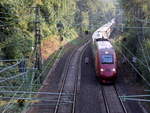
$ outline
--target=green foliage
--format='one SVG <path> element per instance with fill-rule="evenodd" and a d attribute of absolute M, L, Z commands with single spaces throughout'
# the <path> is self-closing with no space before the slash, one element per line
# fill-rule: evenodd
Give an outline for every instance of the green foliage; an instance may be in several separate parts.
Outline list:
<path fill-rule="evenodd" d="M 0 16 L 3 18 L 0 18 L 0 25 L 1 25 L 5 26 L 3 27 L 0 26 L 0 36 L 1 34 L 0 43 L 1 52 L 3 52 L 0 57 L 13 58 L 20 58 L 24 56 L 29 56 L 34 43 L 34 35 L 35 25 L 33 21 L 35 20 L 35 14 L 34 16 L 35 10 L 30 7 L 35 6 L 41 7 L 40 8 L 40 15 L 39 19 L 41 22 L 41 35 L 43 39 L 48 37 L 51 35 L 58 35 L 66 40 L 74 39 L 78 37 L 78 33 L 87 30 L 93 26 L 93 30 L 100 26 L 103 22 L 101 22 L 102 18 L 101 13 L 105 13 L 109 12 L 110 14 L 110 11 L 114 6 L 113 2 L 109 2 L 93 0 L 94 1 L 88 0 L 78 0 L 80 1 L 72 0 L 38 0 L 5 0 L 1 0 L 0 3 Z M 60 21 L 64 27 L 60 31 L 57 25 Z M 105 7 L 107 6 L 108 8 Z M 22 44 L 23 46 L 20 45 Z"/>
<path fill-rule="evenodd" d="M 0 42 L 3 42 L 9 39 L 9 36 L 7 35 L 12 35 L 12 31 L 14 30 L 14 26 L 17 25 L 17 22 L 13 20 L 16 19 L 16 16 L 12 14 L 15 12 L 12 10 L 11 11 L 12 5 L 8 4 L 0 4 L 0 18 L 1 16 L 0 21 L 0 26 L 1 24 L 0 29 L 0 33 L 1 35 Z M 7 27 L 10 26 L 12 27 Z"/>
<path fill-rule="evenodd" d="M 27 15 L 29 10 L 30 9 L 25 9 L 26 5 L 28 5 L 30 6 L 31 1 L 26 4 L 27 1 L 20 1 L 14 0 L 16 1 L 9 1 L 11 2 L 5 1 L 1 1 L 0 4 L 0 17 L 1 15 L 0 22 L 0 33 L 1 35 L 0 40 L 0 44 L 1 52 L 3 53 L 0 57 L 13 59 L 17 58 L 21 58 L 25 56 L 29 56 L 29 55 L 31 51 L 32 44 L 31 40 L 33 39 L 31 34 L 32 33 L 28 32 L 28 23 L 30 23 L 29 19 L 30 20 L 33 20 Z M 30 38 L 32 39 L 29 39 Z"/>
<path fill-rule="evenodd" d="M 125 29 L 124 32 L 123 37 L 127 39 L 127 41 L 126 42 L 122 42 L 133 54 L 134 55 L 142 62 L 138 62 L 138 64 L 136 68 L 142 73 L 142 75 L 150 81 L 149 77 L 150 67 L 149 69 L 150 61 L 150 32 L 149 34 L 150 30 L 148 29 L 143 28 L 146 27 L 150 27 L 149 23 L 150 15 L 149 17 L 150 7 L 149 9 L 150 1 L 148 0 L 135 0 L 129 1 L 123 0 L 119 0 L 121 5 L 122 6 L 123 6 L 124 13 L 125 17 L 126 18 L 124 23 L 126 27 L 127 26 L 134 27 L 138 27 L 138 29 Z M 126 49 L 125 51 L 123 47 L 122 50 L 126 52 Z M 127 57 L 131 57 L 130 55 Z"/>
<path fill-rule="evenodd" d="M 66 41 L 70 41 L 74 45 L 78 45 L 85 42 L 84 39 L 80 39 L 76 40 L 80 33 L 84 32 L 85 30 L 90 31 L 91 24 L 93 26 L 93 30 L 101 26 L 102 23 L 104 23 L 104 16 L 111 18 L 114 11 L 110 10 L 115 6 L 112 1 L 110 6 L 108 2 L 97 0 L 41 0 L 0 0 L 0 58 L 9 59 L 18 59 L 22 58 L 29 57 L 30 63 L 27 63 L 27 67 L 33 66 L 32 62 L 31 60 L 35 61 L 34 57 L 30 60 L 31 54 L 35 54 L 34 53 L 31 48 L 34 47 L 35 39 L 35 8 L 32 8 L 36 6 L 40 8 L 40 14 L 38 18 L 40 22 L 40 28 L 42 39 L 43 40 L 53 35 L 57 35 L 56 38 L 60 36 L 60 39 L 64 39 Z M 30 69 L 29 73 L 25 76 L 21 76 L 15 79 L 9 80 L 5 83 L 0 83 L 0 85 L 5 85 L 9 87 L 5 88 L 0 89 L 2 90 L 19 91 L 37 91 L 41 86 L 40 82 L 41 77 L 37 78 L 36 74 L 34 78 L 34 73 L 30 72 Z M 16 66 L 15 68 L 5 72 L 0 75 L 0 77 L 11 77 L 20 73 L 18 67 L 21 66 Z M 22 108 L 18 109 L 18 106 L 11 103 L 6 112 L 13 113 L 21 112 Z M 60 55 L 58 50 L 52 61 L 48 61 L 45 68 L 42 68 L 46 70 L 46 74 L 56 58 L 58 53 Z M 31 94 L 15 94 L 15 97 L 31 97 Z M 10 63 L 1 63 L 1 68 L 10 65 Z M 0 96 L 10 97 L 14 94 L 8 93 Z M 106 15 L 102 16 L 102 13 Z M 3 111 L 3 108 L 0 110 Z M 35 72 L 39 73 L 39 71 Z M 36 81 L 33 79 L 37 79 Z M 19 85 L 22 84 L 22 86 Z"/>
<path fill-rule="evenodd" d="M 150 40 L 146 40 L 144 41 L 142 47 L 143 45 L 143 49 L 139 49 L 138 52 L 137 56 L 139 57 L 142 62 L 143 63 L 139 62 L 138 63 L 138 68 L 141 72 L 143 76 L 144 75 L 145 78 L 150 81 L 149 73 L 150 71 L 149 64 L 150 66 Z M 144 67 L 142 63 L 146 64 L 145 65 Z"/>

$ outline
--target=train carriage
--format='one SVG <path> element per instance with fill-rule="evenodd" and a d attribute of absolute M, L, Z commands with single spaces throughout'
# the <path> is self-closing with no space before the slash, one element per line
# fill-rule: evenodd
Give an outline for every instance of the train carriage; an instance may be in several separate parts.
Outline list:
<path fill-rule="evenodd" d="M 115 50 L 109 40 L 110 35 L 112 32 L 114 28 L 115 24 L 115 19 L 112 19 L 111 22 L 108 23 L 104 25 L 95 31 L 92 36 L 93 41 L 92 44 L 92 49 L 94 57 L 95 63 L 96 75 L 99 79 L 101 83 L 111 83 L 115 82 L 115 81 L 117 77 L 117 63 Z"/>
<path fill-rule="evenodd" d="M 115 51 L 113 47 L 109 41 L 98 41 L 96 44 L 96 48 L 95 63 L 96 75 L 99 79 L 101 83 L 111 83 L 115 82 L 115 81 L 117 77 L 117 63 Z"/>

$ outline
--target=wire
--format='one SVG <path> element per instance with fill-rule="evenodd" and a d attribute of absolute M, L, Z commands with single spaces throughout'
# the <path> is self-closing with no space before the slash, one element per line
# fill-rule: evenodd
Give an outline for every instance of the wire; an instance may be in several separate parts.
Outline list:
<path fill-rule="evenodd" d="M 141 19 L 133 15 L 131 16 L 135 17 L 133 18 L 141 22 L 150 23 L 150 21 L 144 20 L 146 19 Z"/>
<path fill-rule="evenodd" d="M 126 47 L 125 46 L 123 43 L 121 43 L 122 47 L 128 51 L 126 52 L 130 53 L 127 55 L 131 55 L 133 58 L 133 56 L 137 58 L 137 59 L 143 66 L 147 67 L 147 65 L 145 65 L 143 61 L 139 58 L 132 53 L 134 52 L 132 52 Z"/>
<path fill-rule="evenodd" d="M 7 105 L 6 107 L 5 105 L 5 108 L 2 113 L 3 113 L 9 109 L 13 104 L 11 104 L 12 100 L 14 100 L 14 99 L 17 94 L 17 91 L 11 98 Z M 22 87 L 25 82 L 23 78 L 23 82 L 22 83 L 17 90 L 19 91 Z M 21 97 L 25 94 L 23 94 L 19 97 Z M 26 71 L 26 77 L 27 75 L 28 71 L 27 73 Z M 18 98 L 17 101 L 19 98 L 18 96 Z"/>
<path fill-rule="evenodd" d="M 15 64 L 7 67 L 1 70 L 0 69 L 0 73 L 1 73 L 8 70 L 13 68 L 19 64 L 22 63 L 20 62 L 22 61 L 18 62 Z"/>
<path fill-rule="evenodd" d="M 38 79 L 34 80 L 34 83 L 36 83 L 43 74 L 45 71 L 47 67 L 44 69 L 43 70 L 37 78 Z M 58 56 L 57 55 L 57 52 L 56 55 L 56 56 L 55 56 L 53 56 L 53 57 L 50 62 L 50 63 L 54 60 L 52 59 L 56 59 L 54 58 L 57 56 L 58 58 L 60 56 L 64 48 L 63 46 L 63 49 L 62 48 L 58 54 Z M 47 66 L 48 66 L 48 65 L 47 64 Z"/>
<path fill-rule="evenodd" d="M 57 93 L 51 92 L 42 92 L 44 91 L 40 92 L 36 92 L 24 91 L 7 91 L 4 90 L 0 91 L 0 93 L 14 93 L 23 94 L 21 93 L 30 94 L 34 94 L 32 95 L 37 94 L 50 95 L 59 95 L 59 93 L 55 92 Z M 69 93 L 63 93 L 61 94 L 65 96 L 66 95 L 71 96 L 75 95 L 74 94 L 67 92 Z M 0 96 L 0 98 L 1 98 L 1 97 Z"/>
<path fill-rule="evenodd" d="M 1 59 L 0 62 L 17 62 L 21 60 L 27 61 L 29 59 L 26 58 L 24 59 Z"/>
<path fill-rule="evenodd" d="M 6 107 L 5 105 L 5 108 L 2 113 L 3 113 L 9 109 L 9 107 L 11 107 L 11 105 L 10 105 L 12 100 L 14 100 L 15 97 L 17 93 L 15 93 L 10 100 L 7 105 Z M 22 85 L 23 87 L 24 82 L 24 80 L 22 83 L 17 90 L 21 89 Z"/>
<path fill-rule="evenodd" d="M 18 77 L 20 77 L 28 73 L 26 72 L 22 72 L 24 73 L 20 73 L 20 74 L 9 77 L 3 80 L 0 80 L 0 83 L 5 82 L 9 80 L 14 79 Z"/>
<path fill-rule="evenodd" d="M 150 88 L 150 83 L 149 82 L 138 70 L 130 60 L 118 49 L 118 50 L 121 54 L 129 63 L 138 74 L 146 83 Z"/>
<path fill-rule="evenodd" d="M 141 47 L 141 48 L 143 55 L 144 58 L 148 69 L 148 71 L 150 71 L 149 68 L 149 64 L 145 54 L 144 48 L 142 44 L 140 39 L 138 37 L 138 41 Z"/>

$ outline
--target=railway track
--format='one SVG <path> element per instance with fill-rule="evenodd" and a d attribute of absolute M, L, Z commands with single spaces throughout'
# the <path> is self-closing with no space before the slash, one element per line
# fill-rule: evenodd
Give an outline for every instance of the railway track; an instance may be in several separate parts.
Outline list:
<path fill-rule="evenodd" d="M 76 79 L 76 82 L 74 90 L 74 96 L 72 109 L 71 113 L 76 113 L 75 109 L 76 111 L 76 106 L 77 102 L 76 104 L 77 100 L 77 95 L 78 97 L 77 93 L 79 93 L 80 87 L 81 73 L 81 68 L 82 58 L 84 53 L 88 46 L 88 43 L 91 41 L 88 41 L 86 46 L 85 44 L 83 47 L 79 48 L 80 53 L 81 52 L 78 62 L 79 60 L 78 65 L 79 63 L 78 71 L 78 75 Z"/>
<path fill-rule="evenodd" d="M 57 101 L 55 108 L 53 113 L 75 113 L 76 99 L 78 91 L 79 79 L 80 79 L 79 75 L 78 70 L 80 70 L 80 68 L 77 64 L 79 63 L 80 64 L 83 53 L 83 52 L 85 49 L 87 45 L 88 44 L 86 44 L 81 47 L 73 51 L 69 57 L 66 64 L 64 69 L 62 81 L 60 85 L 59 95 Z M 69 97 L 64 99 L 62 94 L 65 94 L 64 93 L 72 95 L 70 96 Z M 66 100 L 69 102 L 69 101 L 71 102 L 65 105 L 60 105 L 63 101 L 67 101 Z"/>
<path fill-rule="evenodd" d="M 71 60 L 76 51 L 77 50 L 74 50 L 69 57 L 66 64 L 65 63 L 65 68 L 64 69 L 62 81 L 60 89 L 59 94 L 55 108 L 54 113 L 57 113 L 59 109 L 59 104 L 60 104 L 63 91 L 65 84 L 68 73 L 69 69 L 69 66 L 71 62 Z"/>
<path fill-rule="evenodd" d="M 65 55 L 66 59 L 64 65 L 61 65 L 58 67 L 63 69 L 61 73 L 59 72 L 57 73 L 54 69 L 50 74 L 51 76 L 45 80 L 43 87 L 40 90 L 40 92 L 46 92 L 48 93 L 36 95 L 38 98 L 42 99 L 35 103 L 33 103 L 29 106 L 32 106 L 26 111 L 24 112 L 31 113 L 75 113 L 76 101 L 76 99 L 78 91 L 79 82 L 78 82 L 80 78 L 79 76 L 79 72 L 78 71 L 80 67 L 79 64 L 81 60 L 80 60 L 82 56 L 84 50 L 86 46 L 90 41 L 86 40 L 89 41 L 84 44 L 84 45 L 77 48 L 74 48 L 72 52 L 69 53 L 71 54 Z M 54 82 L 54 79 L 56 83 L 52 83 Z M 65 67 L 60 67 L 60 66 L 64 66 Z M 62 60 L 61 64 L 63 62 Z M 58 68 L 57 70 L 59 70 Z"/>
<path fill-rule="evenodd" d="M 124 104 L 120 98 L 119 99 L 119 94 L 118 93 L 115 85 L 110 86 L 112 85 L 108 86 L 101 86 L 101 89 L 104 102 L 106 111 L 106 113 L 128 113 L 127 109 L 125 108 Z"/>

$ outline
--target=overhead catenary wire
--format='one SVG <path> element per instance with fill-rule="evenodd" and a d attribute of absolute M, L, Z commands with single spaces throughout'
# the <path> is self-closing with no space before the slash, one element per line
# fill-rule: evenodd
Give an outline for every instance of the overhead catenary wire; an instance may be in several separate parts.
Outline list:
<path fill-rule="evenodd" d="M 130 21 L 132 19 L 140 21 L 140 22 L 150 23 L 150 21 L 147 21 L 147 19 L 146 20 L 145 19 L 141 19 L 142 18 L 136 17 L 135 15 L 132 15 L 133 18 L 130 18 Z M 134 8 L 130 8 L 130 10 L 129 10 L 131 12 L 133 11 L 134 12 L 134 10 L 133 10 Z M 141 8 L 141 7 L 138 7 L 138 8 Z M 127 15 L 124 16 L 127 17 Z M 129 2 L 128 2 L 129 5 Z M 123 16 L 123 14 L 122 15 Z M 139 10 L 138 10 L 139 11 Z M 138 13 L 139 13 L 139 12 Z"/>
<path fill-rule="evenodd" d="M 20 85 L 22 86 L 17 89 L 18 91 L 13 93 L 16 93 L 12 96 L 14 97 L 10 99 L 12 100 L 8 103 L 8 107 L 5 109 L 8 109 L 13 105 L 16 103 L 11 103 L 15 98 L 18 103 L 18 99 L 19 101 L 22 97 L 23 99 L 24 94 L 26 97 L 28 95 L 25 95 L 25 93 L 23 93 L 20 95 L 21 96 L 16 98 L 16 96 L 18 93 L 17 92 L 22 88 L 23 88 L 24 83 L 25 84 L 25 79 L 23 79 L 23 83 Z M 27 75 L 26 74 L 26 76 L 27 76 Z M 27 90 L 28 90 L 28 89 L 27 88 Z"/>
<path fill-rule="evenodd" d="M 127 61 L 138 74 L 145 82 L 146 83 L 149 88 L 150 86 L 150 82 L 141 74 L 137 68 L 138 67 L 133 66 L 135 65 L 122 53 L 118 48 L 118 50 L 121 54 Z"/>
<path fill-rule="evenodd" d="M 150 71 L 149 68 L 148 62 L 146 58 L 146 66 L 144 63 L 144 61 L 143 61 L 138 58 L 126 47 L 125 47 L 123 43 L 121 43 L 122 47 L 126 49 L 127 50 L 130 55 L 131 53 L 131 55 L 136 57 L 138 61 L 148 69 L 148 71 Z M 145 52 L 143 50 L 143 45 L 141 44 L 141 40 L 140 42 L 138 38 L 138 41 L 141 47 L 142 47 L 142 51 L 145 59 Z M 142 28 L 141 26 L 140 29 Z"/>
<path fill-rule="evenodd" d="M 49 65 L 49 63 L 53 63 L 52 62 L 55 58 L 57 55 L 56 61 L 58 57 L 59 58 L 61 55 L 64 49 L 64 47 L 59 51 L 58 55 L 56 52 L 56 56 L 55 54 L 51 59 L 47 65 L 45 69 L 43 69 L 39 76 L 35 79 L 37 80 L 34 80 L 34 83 L 36 83 L 40 78 L 46 70 L 48 65 Z M 54 62 L 55 62 L 55 61 L 54 60 Z"/>
<path fill-rule="evenodd" d="M 128 55 L 132 56 L 133 58 L 133 56 L 137 58 L 137 59 L 143 66 L 148 67 L 143 63 L 145 62 L 141 61 L 141 59 L 137 57 L 132 53 L 134 52 L 132 52 L 127 48 L 123 45 L 125 44 L 121 44 L 124 49 L 126 49 L 129 54 Z"/>
<path fill-rule="evenodd" d="M 23 59 L 0 59 L 0 62 L 18 62 Z M 25 59 L 22 60 L 29 60 L 25 58 Z"/>
<path fill-rule="evenodd" d="M 149 69 L 149 63 L 148 63 L 149 62 L 148 59 L 146 58 L 146 53 L 147 53 L 148 58 L 150 59 L 147 49 L 145 51 L 142 43 L 141 40 L 140 41 L 138 36 L 138 41 L 141 48 L 142 54 L 144 59 L 143 63 L 145 61 L 146 64 L 145 66 L 147 69 L 150 72 L 150 69 Z M 144 19 L 141 19 L 133 15 L 134 22 L 136 20 L 143 23 L 145 22 L 145 23 L 148 23 L 147 20 L 146 21 L 144 21 Z M 146 29 L 149 29 L 150 27 L 144 27 L 144 26 L 134 27 L 139 29 L 142 29 L 142 35 L 144 35 L 143 33 L 145 32 L 143 31 L 146 28 Z M 144 36 L 142 36 L 143 39 L 145 39 L 145 37 Z M 131 28 L 132 28 L 132 27 Z M 141 32 L 141 31 L 140 31 Z M 139 35 L 138 35 L 139 36 Z"/>
<path fill-rule="evenodd" d="M 44 101 L 53 102 L 57 102 L 57 98 L 56 100 L 52 100 L 47 98 L 41 98 L 35 97 L 31 98 L 21 97 L 13 97 L 14 98 L 13 99 L 12 98 L 12 97 L 4 97 L 0 97 L 0 99 L 11 99 L 13 100 L 10 101 L 14 102 L 12 101 L 15 100 L 21 99 L 30 100 L 36 100 L 37 102 Z M 70 100 L 71 101 L 68 100 L 64 100 L 59 103 L 74 103 Z"/>
<path fill-rule="evenodd" d="M 22 88 L 25 84 L 25 79 L 21 79 L 23 80 L 22 83 L 18 88 L 16 92 L 14 92 L 14 94 L 11 98 L 10 96 L 10 101 L 8 102 L 7 107 L 6 106 L 3 112 L 7 111 L 8 109 L 12 107 L 12 105 L 16 104 L 11 102 L 15 101 L 13 100 L 15 99 L 18 103 L 18 99 L 19 100 L 24 96 L 28 96 L 24 94 L 26 93 L 23 93 L 18 97 L 15 96 L 19 93 L 17 93 L 21 88 L 22 90 Z M 27 77 L 27 74 L 26 75 Z M 28 90 L 28 89 L 27 88 L 27 90 Z"/>
<path fill-rule="evenodd" d="M 147 84 L 150 88 L 150 84 L 148 80 L 146 79 L 145 78 L 138 70 L 130 61 L 122 52 L 120 53 L 125 57 L 123 58 L 127 58 L 126 59 L 134 69 L 142 78 Z M 147 65 L 146 64 L 146 66 L 147 66 Z"/>
<path fill-rule="evenodd" d="M 132 95 L 120 96 L 120 98 L 125 98 L 128 97 L 126 98 L 137 97 L 150 97 L 150 95 L 146 94 L 144 95 Z"/>
<path fill-rule="evenodd" d="M 123 43 L 121 43 L 122 47 L 128 51 L 126 52 L 130 53 L 128 55 L 132 56 L 133 58 L 133 56 L 137 58 L 137 59 L 140 63 L 141 64 L 146 68 L 148 68 L 146 64 L 144 64 L 144 61 L 143 61 L 139 58 L 132 53 L 134 52 L 132 52 L 126 47 L 125 46 Z"/>
<path fill-rule="evenodd" d="M 26 72 L 22 72 L 24 73 L 20 73 L 20 74 L 9 77 L 3 80 L 0 80 L 0 83 L 5 82 L 9 80 L 14 79 L 18 77 L 20 77 L 28 73 Z"/>
<path fill-rule="evenodd" d="M 4 112 L 7 111 L 9 108 L 10 107 L 13 105 L 10 105 L 13 100 L 14 100 L 15 96 L 17 93 L 14 93 L 14 94 L 10 99 L 8 103 L 5 107 L 5 108 L 2 112 L 2 113 L 6 113 Z M 24 82 L 24 80 L 22 83 L 17 90 L 21 89 L 22 85 L 23 87 Z"/>
<path fill-rule="evenodd" d="M 126 59 L 129 63 L 134 69 L 142 78 L 146 83 L 149 87 L 150 85 L 149 81 L 138 71 L 138 70 L 130 61 L 122 52 L 121 53 Z M 144 63 L 145 67 L 149 66 L 146 64 L 146 65 Z M 142 44 L 141 46 L 143 47 Z M 140 28 L 142 28 L 141 26 Z M 128 49 L 127 48 L 127 50 L 128 50 Z M 119 50 L 119 52 L 120 52 L 120 51 Z"/>
<path fill-rule="evenodd" d="M 0 81 L 0 83 L 6 82 L 5 83 L 8 82 L 8 83 L 11 83 L 13 79 L 16 79 L 17 77 L 21 77 L 23 79 L 23 77 L 22 76 L 25 76 L 29 72 L 21 73 L 17 75 L 14 75 L 5 79 Z M 15 97 L 15 95 L 17 94 L 17 92 L 15 94 L 13 94 L 13 96 L 10 98 L 10 101 L 8 102 L 7 106 L 6 105 L 4 111 L 3 112 L 6 112 L 13 105 L 11 104 L 11 100 L 13 100 L 13 97 Z M 13 26 L 13 22 L 16 21 L 12 19 L 12 22 L 9 23 L 8 21 L 9 24 L 7 26 L 5 22 L 5 25 L 1 25 L 1 27 L 9 27 L 9 26 Z M 17 88 L 17 90 L 22 90 L 22 87 L 24 83 L 24 79 L 23 82 L 21 82 L 22 83 L 22 85 L 20 84 L 20 86 Z M 0 72 L 7 71 L 6 69 L 5 70 L 3 70 Z M 24 93 L 20 97 L 22 97 L 23 95 L 26 95 Z M 11 18 L 7 18 L 7 19 L 11 19 Z M 9 85 L 12 86 L 12 84 Z M 33 89 L 31 89 L 32 91 Z M 17 63 L 16 66 L 17 66 Z M 6 18 L 5 18 L 6 19 Z M 18 20 L 17 20 L 18 21 Z M 18 68 L 17 68 L 18 69 Z M 20 81 L 19 82 L 20 82 Z M 28 89 L 27 89 L 28 90 Z M 10 91 L 10 90 L 9 91 Z M 19 98 L 18 99 L 19 99 Z"/>
<path fill-rule="evenodd" d="M 12 97 L 10 97 L 10 99 L 4 109 L 2 113 L 4 113 L 6 111 L 13 105 L 12 102 L 17 94 L 17 92 L 14 92 Z M 16 90 L 19 91 L 23 86 L 25 82 L 25 80 L 22 76 L 22 81 L 20 85 Z M 19 97 L 21 98 L 24 94 L 23 94 Z M 24 75 L 27 76 L 27 73 Z M 19 98 L 17 99 L 16 97 L 17 101 Z"/>
<path fill-rule="evenodd" d="M 127 97 L 123 99 L 123 101 L 128 100 L 133 101 L 137 101 L 140 102 L 138 101 L 143 102 L 150 102 L 150 100 L 149 99 L 145 99 L 133 98 L 127 98 Z"/>
<path fill-rule="evenodd" d="M 1 70 L 0 69 L 0 73 L 1 73 L 8 70 L 13 68 L 17 66 L 17 65 L 21 63 L 21 61 L 20 61 L 15 64 L 7 67 Z"/>
<path fill-rule="evenodd" d="M 142 43 L 140 39 L 139 38 L 138 36 L 138 41 L 141 47 L 142 53 L 142 54 L 146 63 L 146 65 L 148 69 L 149 73 L 150 72 L 149 68 L 149 64 L 145 54 L 144 48 Z M 144 36 L 143 35 L 143 37 L 144 37 Z"/>
<path fill-rule="evenodd" d="M 8 110 L 11 105 L 10 106 L 11 102 L 17 93 L 14 93 L 14 94 L 11 99 L 10 99 L 8 103 L 5 107 L 5 108 L 2 113 L 3 113 Z M 20 85 L 17 90 L 19 91 L 22 87 L 24 83 L 24 78 L 22 82 Z"/>
<path fill-rule="evenodd" d="M 32 77 L 34 78 L 34 74 Z M 32 82 L 34 82 L 33 80 Z"/>
<path fill-rule="evenodd" d="M 32 92 L 28 91 L 30 92 L 26 91 L 9 91 L 5 90 L 7 91 L 1 90 L 0 93 L 12 93 L 23 94 L 21 93 L 28 94 L 36 94 L 49 95 L 59 95 L 59 93 L 55 92 Z M 67 92 L 66 93 L 62 93 L 62 95 L 73 96 L 74 94 Z M 0 96 L 0 98 L 1 98 L 1 97 Z M 3 97 L 2 96 L 2 98 L 3 98 Z"/>

